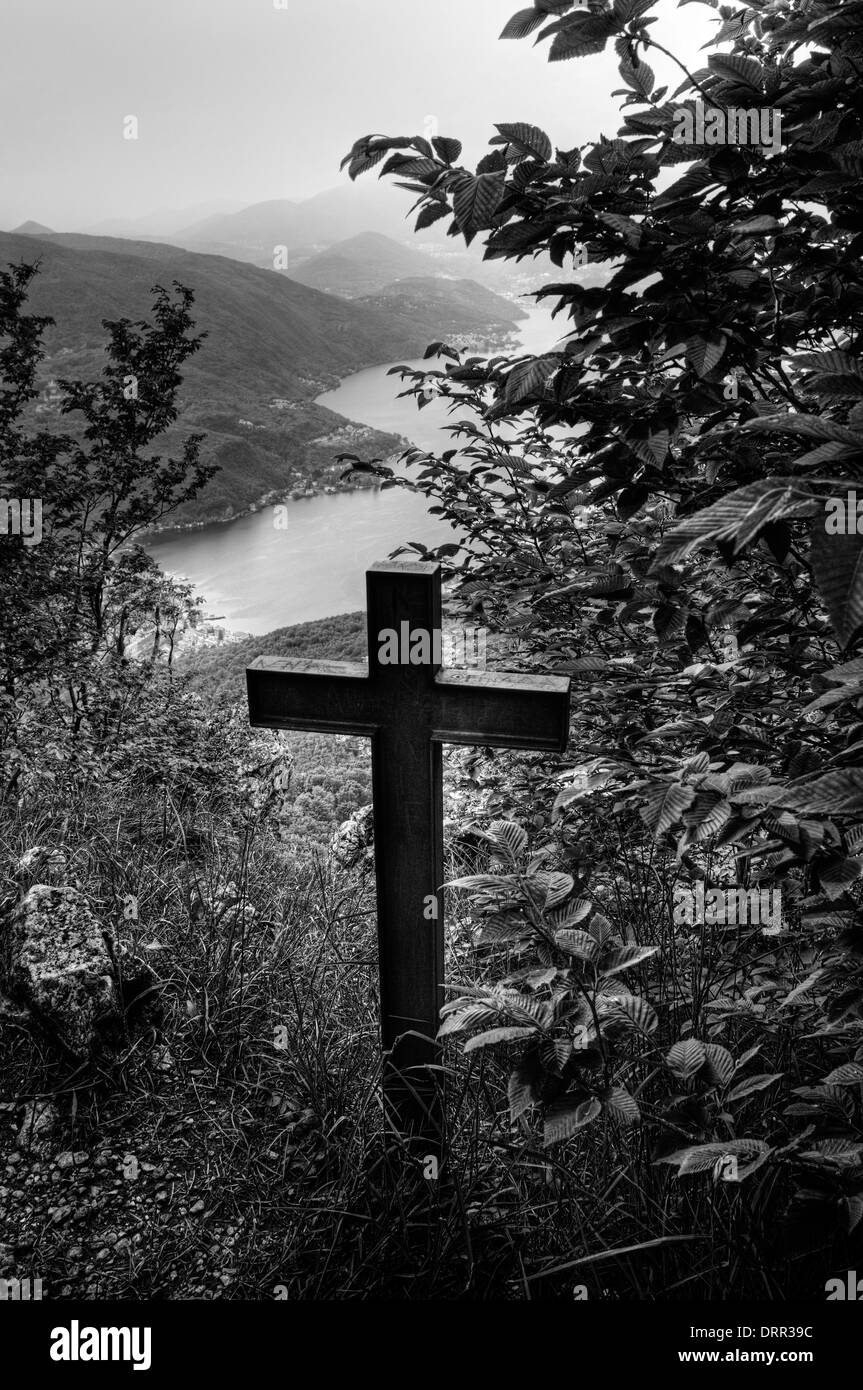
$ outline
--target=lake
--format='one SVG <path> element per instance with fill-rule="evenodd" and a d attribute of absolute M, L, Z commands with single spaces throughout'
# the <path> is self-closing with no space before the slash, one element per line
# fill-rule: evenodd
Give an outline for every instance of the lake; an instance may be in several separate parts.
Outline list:
<path fill-rule="evenodd" d="M 425 497 L 399 489 L 382 491 L 357 491 L 290 501 L 287 529 L 276 530 L 271 508 L 219 525 L 156 536 L 145 547 L 167 573 L 185 576 L 205 598 L 207 611 L 225 618 L 227 627 L 256 633 L 365 608 L 365 571 L 373 562 L 385 559 L 399 545 L 413 540 L 429 546 L 454 538 L 450 525 L 428 514 Z M 444 402 L 434 400 L 420 412 L 411 398 L 397 399 L 402 382 L 383 365 L 354 374 L 318 399 L 318 403 L 351 420 L 404 436 L 421 448 L 440 452 L 454 444 L 442 428 L 453 420 Z M 532 306 L 518 326 L 521 351 L 537 353 L 553 348 L 561 331 L 544 307 Z M 435 363 L 405 363 L 428 368 Z"/>

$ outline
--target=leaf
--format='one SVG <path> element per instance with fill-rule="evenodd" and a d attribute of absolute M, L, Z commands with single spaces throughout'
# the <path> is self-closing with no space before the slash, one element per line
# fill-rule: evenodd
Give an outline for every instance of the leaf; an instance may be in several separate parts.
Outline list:
<path fill-rule="evenodd" d="M 634 18 L 638 18 L 649 10 L 656 0 L 614 0 L 613 10 L 615 17 L 620 24 L 625 24 Z"/>
<path fill-rule="evenodd" d="M 731 233 L 746 236 L 767 235 L 772 235 L 782 230 L 783 224 L 773 216 L 758 216 L 744 220 L 730 223 L 727 230 Z"/>
<path fill-rule="evenodd" d="M 511 1016 L 516 1023 L 546 1028 L 553 1020 L 553 1007 L 550 1001 L 537 998 L 533 995 L 509 993 L 502 991 L 498 995 L 501 1011 L 505 1014 Z"/>
<path fill-rule="evenodd" d="M 553 150 L 551 141 L 547 134 L 538 127 L 523 123 L 506 124 L 496 124 L 496 128 L 509 143 L 518 146 L 525 154 L 545 162 L 551 161 Z"/>
<path fill-rule="evenodd" d="M 806 371 L 821 374 L 844 376 L 863 380 L 863 359 L 839 350 L 830 350 L 822 352 L 806 352 L 795 355 L 792 359 L 793 366 Z"/>
<path fill-rule="evenodd" d="M 733 53 L 729 54 L 711 54 L 708 58 L 708 65 L 711 71 L 724 78 L 737 84 L 741 83 L 756 91 L 761 91 L 763 84 L 763 76 L 761 65 L 753 59 Z"/>
<path fill-rule="evenodd" d="M 433 137 L 432 144 L 437 154 L 447 164 L 453 164 L 458 158 L 462 152 L 463 146 L 459 140 L 445 137 Z"/>
<path fill-rule="evenodd" d="M 591 900 L 586 898 L 576 898 L 555 909 L 547 915 L 549 924 L 555 931 L 575 925 L 589 915 L 593 907 Z"/>
<path fill-rule="evenodd" d="M 736 554 L 757 537 L 760 531 L 770 523 L 779 519 L 811 514 L 817 503 L 805 485 L 792 478 L 767 478 L 747 485 L 728 494 L 706 509 L 683 521 L 664 536 L 657 549 L 655 567 L 678 563 L 697 546 L 711 540 L 729 542 Z"/>
<path fill-rule="evenodd" d="M 820 416 L 801 413 L 788 413 L 784 414 L 764 416 L 747 422 L 744 427 L 745 433 L 786 433 L 823 440 L 834 440 L 848 445 L 857 451 L 863 449 L 863 441 L 859 433 L 830 419 Z"/>
<path fill-rule="evenodd" d="M 480 942 L 483 944 L 516 939 L 528 930 L 528 925 L 523 918 L 519 916 L 496 913 L 489 916 L 482 916 Z"/>
<path fill-rule="evenodd" d="M 828 534 L 822 518 L 815 516 L 811 537 L 810 557 L 815 580 L 840 646 L 848 648 L 863 625 L 863 536 L 855 532 L 847 535 Z"/>
<path fill-rule="evenodd" d="M 724 1103 L 727 1105 L 762 1090 L 766 1089 L 782 1077 L 784 1073 L 760 1074 L 749 1077 L 737 1085 L 726 1095 Z"/>
<path fill-rule="evenodd" d="M 705 336 L 695 337 L 686 344 L 686 361 L 699 377 L 705 377 L 713 371 L 723 355 L 727 346 L 727 336 L 722 333 L 713 333 Z"/>
<path fill-rule="evenodd" d="M 848 1139 L 834 1138 L 829 1138 L 813 1144 L 811 1148 L 801 1152 L 800 1157 L 856 1166 L 860 1160 L 861 1149 L 863 1144 Z"/>
<path fill-rule="evenodd" d="M 853 1231 L 859 1223 L 863 1214 L 863 1197 L 859 1194 L 853 1194 L 844 1199 L 846 1208 L 848 1215 L 848 1229 L 849 1233 Z"/>
<path fill-rule="evenodd" d="M 426 205 L 420 212 L 415 225 L 415 231 L 420 231 L 434 224 L 443 218 L 449 216 L 449 208 L 445 205 L 435 202 Z"/>
<path fill-rule="evenodd" d="M 730 1158 L 750 1160 L 744 1169 L 740 1164 L 735 1168 L 738 1181 L 751 1173 L 765 1161 L 772 1151 L 764 1141 L 753 1139 L 736 1139 L 723 1142 L 690 1146 L 658 1159 L 657 1163 L 678 1164 L 678 1176 L 713 1170 L 720 1161 Z"/>
<path fill-rule="evenodd" d="M 658 951 L 658 947 L 648 946 L 627 945 L 609 953 L 603 960 L 600 969 L 600 974 L 605 978 L 632 968 L 652 956 Z"/>
<path fill-rule="evenodd" d="M 849 886 L 860 878 L 863 868 L 859 859 L 853 859 L 838 855 L 819 863 L 817 874 L 822 889 L 832 901 L 843 896 Z"/>
<path fill-rule="evenodd" d="M 723 1046 L 709 1042 L 705 1047 L 705 1070 L 709 1072 L 712 1078 L 718 1085 L 725 1087 L 730 1081 L 734 1073 L 735 1064 L 732 1054 Z"/>
<path fill-rule="evenodd" d="M 786 997 L 781 1002 L 778 1007 L 783 1008 L 796 1001 L 798 997 L 806 992 L 826 973 L 824 967 L 818 967 L 802 982 L 792 989 Z"/>
<path fill-rule="evenodd" d="M 528 36 L 545 21 L 546 15 L 543 11 L 535 8 L 528 8 L 516 12 L 507 23 L 500 35 L 500 39 L 521 39 Z"/>
<path fill-rule="evenodd" d="M 614 16 L 609 13 L 600 15 L 577 14 L 568 16 L 562 22 L 564 26 L 556 34 L 549 53 L 549 61 L 559 61 L 604 51 L 607 39 L 615 31 L 616 23 Z"/>
<path fill-rule="evenodd" d="M 518 885 L 515 876 L 511 875 L 478 874 L 465 876 L 448 882 L 443 886 L 453 888 L 462 888 L 475 891 L 505 893 L 511 892 Z"/>
<path fill-rule="evenodd" d="M 814 467 L 849 457 L 853 454 L 853 450 L 846 444 L 834 440 L 830 440 L 800 456 L 794 460 L 795 469 Z"/>
<path fill-rule="evenodd" d="M 547 875 L 547 889 L 544 907 L 546 911 L 555 907 L 566 899 L 573 890 L 574 886 L 574 880 L 569 874 L 558 872 Z"/>
<path fill-rule="evenodd" d="M 641 1112 L 635 1099 L 623 1086 L 616 1086 L 603 1099 L 604 1108 L 616 1119 L 627 1126 L 639 1124 L 641 1120 Z"/>
<path fill-rule="evenodd" d="M 546 1146 L 566 1140 L 579 1130 L 589 1124 L 601 1113 L 602 1107 L 601 1102 L 595 1097 L 585 1101 L 576 1101 L 572 1098 L 565 1097 L 551 1106 L 545 1118 L 544 1135 L 544 1145 Z"/>
<path fill-rule="evenodd" d="M 627 84 L 645 98 L 649 98 L 655 86 L 655 74 L 652 68 L 644 61 L 639 62 L 638 66 L 634 67 L 630 61 L 622 61 L 619 66 L 620 75 Z"/>
<path fill-rule="evenodd" d="M 391 173 L 399 173 L 403 179 L 421 179 L 429 186 L 439 177 L 442 172 L 437 162 L 432 157 L 413 157 L 395 153 L 387 162 L 381 172 L 381 176 Z"/>
<path fill-rule="evenodd" d="M 486 1031 L 476 1035 L 465 1043 L 464 1050 L 466 1054 L 486 1046 L 495 1045 L 502 1042 L 508 1042 L 534 1035 L 535 1030 L 527 1026 L 503 1026 Z"/>
<path fill-rule="evenodd" d="M 540 1101 L 543 1070 L 539 1059 L 531 1049 L 518 1060 L 508 1080 L 508 1095 L 511 1122 L 515 1122 L 520 1115 Z"/>
<path fill-rule="evenodd" d="M 832 771 L 803 785 L 799 783 L 780 789 L 780 794 L 773 797 L 774 801 L 793 810 L 807 814 L 827 813 L 831 815 L 850 814 L 863 808 L 863 768 L 848 768 Z"/>
<path fill-rule="evenodd" d="M 691 809 L 684 814 L 684 823 L 688 828 L 692 837 L 697 841 L 704 840 L 715 834 L 724 826 L 731 816 L 731 805 L 724 797 L 708 790 L 697 795 Z"/>
<path fill-rule="evenodd" d="M 563 930 L 556 933 L 555 941 L 558 946 L 572 955 L 594 965 L 600 956 L 600 946 L 588 932 L 576 930 Z"/>
<path fill-rule="evenodd" d="M 494 1021 L 499 1017 L 499 1010 L 486 1004 L 474 1003 L 465 1008 L 451 1012 L 445 1018 L 438 1031 L 438 1038 L 450 1035 L 464 1030 L 477 1024 Z"/>
<path fill-rule="evenodd" d="M 504 401 L 507 405 L 526 400 L 538 394 L 543 395 L 550 374 L 559 367 L 558 357 L 544 356 L 519 363 L 508 373 L 504 393 Z"/>
<path fill-rule="evenodd" d="M 666 1056 L 666 1062 L 672 1072 L 681 1079 L 688 1080 L 701 1068 L 707 1058 L 704 1044 L 697 1039 L 691 1038 L 675 1043 Z"/>
<path fill-rule="evenodd" d="M 525 850 L 528 838 L 527 833 L 521 826 L 514 822 L 501 820 L 492 823 L 487 832 L 474 828 L 476 833 L 493 845 L 507 858 L 512 862 L 516 863 Z"/>
<path fill-rule="evenodd" d="M 597 219 L 614 230 L 622 234 L 626 242 L 630 247 L 637 248 L 641 241 L 643 234 L 641 226 L 630 218 L 617 213 L 605 212 L 597 212 Z"/>
<path fill-rule="evenodd" d="M 679 821 L 683 813 L 694 801 L 696 792 L 694 787 L 676 782 L 655 785 L 648 790 L 646 805 L 640 811 L 642 819 L 658 838 Z"/>
<path fill-rule="evenodd" d="M 658 1018 L 654 1009 L 643 996 L 627 995 L 614 999 L 613 1015 L 622 1015 L 640 1032 L 645 1035 L 651 1035 L 658 1026 Z"/>
<path fill-rule="evenodd" d="M 478 231 L 491 225 L 491 220 L 503 196 L 506 176 L 502 173 L 480 174 L 477 178 L 469 174 L 461 175 L 453 187 L 453 208 L 456 221 L 467 243 L 471 243 Z"/>
<path fill-rule="evenodd" d="M 615 938 L 617 934 L 609 920 L 605 915 L 596 911 L 588 923 L 588 931 L 601 947 L 608 941 Z"/>
<path fill-rule="evenodd" d="M 539 1047 L 539 1055 L 544 1066 L 548 1069 L 560 1073 L 568 1062 L 572 1054 L 572 1040 L 568 1037 L 545 1038 Z"/>
<path fill-rule="evenodd" d="M 825 1078 L 824 1084 L 840 1086 L 858 1085 L 863 1084 L 863 1066 L 855 1062 L 846 1063 L 835 1069 Z"/>
<path fill-rule="evenodd" d="M 716 176 L 707 163 L 700 162 L 693 165 L 680 179 L 676 181 L 654 199 L 653 206 L 657 209 L 664 208 L 669 204 L 683 200 L 703 191 L 716 182 Z"/>

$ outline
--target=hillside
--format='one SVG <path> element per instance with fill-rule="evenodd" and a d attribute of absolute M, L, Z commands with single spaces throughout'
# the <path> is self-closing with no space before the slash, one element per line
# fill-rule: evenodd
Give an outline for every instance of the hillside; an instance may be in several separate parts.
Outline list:
<path fill-rule="evenodd" d="M 451 289 L 452 281 L 413 280 L 412 289 L 352 302 L 226 257 L 194 253 L 163 243 L 69 233 L 46 236 L 0 234 L 0 263 L 39 260 L 41 268 L 32 288 L 31 311 L 52 316 L 56 323 L 46 334 L 47 356 L 40 373 L 46 387 L 57 378 L 96 378 L 104 362 L 104 319 L 148 316 L 152 285 L 178 281 L 194 289 L 196 326 L 209 336 L 185 369 L 178 426 L 165 437 L 165 448 L 175 448 L 184 431 L 206 431 L 205 455 L 221 469 L 199 498 L 172 513 L 172 524 L 183 525 L 230 519 L 265 497 L 308 486 L 340 486 L 337 454 L 361 448 L 369 456 L 389 456 L 404 447 L 401 438 L 357 424 L 314 404 L 314 398 L 342 377 L 368 366 L 421 356 L 429 342 L 451 333 L 476 334 L 479 340 L 510 330 L 520 310 L 476 285 Z M 60 423 L 56 392 L 50 392 L 33 410 L 44 429 Z M 406 252 L 404 264 L 428 266 L 423 254 Z"/>
<path fill-rule="evenodd" d="M 344 184 L 304 201 L 271 200 L 250 205 L 238 212 L 208 217 L 170 234 L 173 242 L 191 250 L 220 254 L 263 267 L 272 265 L 274 246 L 287 246 L 290 254 L 290 276 L 301 280 L 307 266 L 317 257 L 358 238 L 384 236 L 406 257 L 401 275 L 434 274 L 476 279 L 496 290 L 518 292 L 536 283 L 536 265 L 529 277 L 518 267 L 484 259 L 482 246 L 454 245 L 442 223 L 414 234 L 413 219 L 405 220 L 405 206 L 389 186 L 374 184 L 368 187 Z M 398 276 L 391 273 L 377 283 L 382 286 Z M 539 279 L 553 269 L 548 261 Z M 320 287 L 317 278 L 307 283 Z M 427 269 L 429 258 L 435 270 Z M 368 292 L 377 286 L 369 283 Z"/>
<path fill-rule="evenodd" d="M 235 213 L 217 215 L 202 219 L 182 229 L 176 236 L 183 246 L 220 245 L 266 250 L 271 256 L 273 245 L 286 244 L 292 251 L 302 247 L 319 249 L 365 232 L 374 232 L 396 236 L 407 229 L 404 222 L 404 207 L 399 197 L 383 184 L 363 188 L 344 184 L 305 200 L 274 199 L 253 204 Z M 423 239 L 440 241 L 441 233 L 432 228 Z"/>
<path fill-rule="evenodd" d="M 472 280 L 451 280 L 428 277 L 409 277 L 395 282 L 376 293 L 363 296 L 357 302 L 394 316 L 410 319 L 432 319 L 442 337 L 504 335 L 515 330 L 517 320 L 526 317 L 526 312 L 517 304 L 498 295 Z"/>
<path fill-rule="evenodd" d="M 52 229 L 38 222 L 31 220 L 24 222 L 12 230 L 12 235 L 42 236 L 49 235 L 54 235 Z"/>
<path fill-rule="evenodd" d="M 40 373 L 45 386 L 62 377 L 96 378 L 103 364 L 105 335 L 101 320 L 149 315 L 152 285 L 177 280 L 195 289 L 195 322 L 209 337 L 185 369 L 179 425 L 165 437 L 165 447 L 174 448 L 182 434 L 191 429 L 207 431 L 205 453 L 221 470 L 200 496 L 171 515 L 175 525 L 225 519 L 240 513 L 267 494 L 312 485 L 336 485 L 341 469 L 335 462 L 336 455 L 359 444 L 371 454 L 390 455 L 402 446 L 399 437 L 356 425 L 313 403 L 315 396 L 355 369 L 420 353 L 434 333 L 408 319 L 327 296 L 282 277 L 222 258 L 196 254 L 163 244 L 66 234 L 41 238 L 0 233 L 0 263 L 32 260 L 38 255 L 41 270 L 32 287 L 31 311 L 52 315 L 56 324 L 46 332 L 47 356 Z M 43 429 L 60 426 L 56 391 L 43 398 L 33 411 Z"/>
<path fill-rule="evenodd" d="M 195 290 L 195 316 L 199 329 L 208 333 L 208 340 L 186 369 L 186 390 L 191 399 L 214 394 L 237 400 L 257 401 L 276 395 L 302 399 L 315 395 L 345 373 L 423 350 L 422 333 L 408 334 L 405 325 L 367 307 L 359 308 L 269 272 L 223 257 L 192 253 L 168 244 L 68 234 L 36 239 L 0 233 L 0 262 L 32 260 L 37 244 L 41 270 L 31 293 L 33 311 L 52 314 L 57 322 L 47 337 L 48 353 L 64 352 L 64 367 L 99 363 L 104 339 L 103 318 L 140 317 L 148 312 L 152 284 L 179 281 Z"/>
<path fill-rule="evenodd" d="M 434 275 L 434 263 L 428 255 L 402 245 L 391 238 L 375 232 L 365 232 L 357 236 L 342 241 L 305 261 L 298 269 L 291 271 L 291 278 L 297 282 L 325 292 L 351 298 L 367 295 L 384 288 L 394 281 L 407 277 Z"/>
<path fill-rule="evenodd" d="M 224 697 L 230 700 L 244 700 L 246 692 L 245 670 L 259 656 L 298 657 L 309 659 L 348 660 L 362 662 L 366 660 L 366 615 L 361 611 L 320 620 L 287 627 L 214 648 L 203 648 L 184 656 L 181 651 L 177 664 L 178 673 L 189 679 L 190 687 L 210 701 Z"/>
<path fill-rule="evenodd" d="M 243 204 L 235 200 L 217 198 L 187 207 L 179 208 L 162 206 L 143 216 L 109 218 L 81 229 L 85 234 L 133 238 L 148 237 L 163 241 L 192 223 L 216 216 L 230 214 L 241 210 Z"/>

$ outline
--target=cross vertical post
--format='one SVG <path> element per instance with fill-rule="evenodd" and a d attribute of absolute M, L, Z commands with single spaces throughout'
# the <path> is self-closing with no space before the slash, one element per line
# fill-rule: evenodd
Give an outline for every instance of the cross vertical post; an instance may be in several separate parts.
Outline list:
<path fill-rule="evenodd" d="M 429 740 L 427 719 L 409 717 L 423 712 L 416 704 L 437 666 L 429 663 L 418 682 L 418 668 L 406 663 L 382 665 L 375 660 L 385 630 L 402 636 L 405 621 L 410 632 L 433 633 L 441 628 L 441 587 L 413 567 L 401 573 L 395 585 L 392 570 L 372 569 L 367 573 L 367 617 L 370 684 L 392 716 L 372 737 L 372 769 L 382 1040 L 384 1051 L 384 1098 L 391 1122 L 403 1132 L 414 1131 L 425 1140 L 437 1140 L 441 1126 L 440 1091 L 426 1067 L 435 1061 L 439 1009 L 443 1003 L 444 957 L 443 896 L 443 797 L 442 744 Z M 429 899 L 433 900 L 429 917 L 423 914 Z"/>
<path fill-rule="evenodd" d="M 247 670 L 250 721 L 253 727 L 315 730 L 367 736 L 371 739 L 385 1114 L 389 1123 L 428 1151 L 442 1148 L 441 1089 L 431 1068 L 437 1059 L 436 1035 L 444 981 L 442 743 L 472 744 L 564 752 L 568 738 L 570 681 L 566 678 L 440 668 L 441 580 L 439 564 L 422 562 L 391 562 L 374 566 L 367 574 L 368 664 L 260 658 Z"/>

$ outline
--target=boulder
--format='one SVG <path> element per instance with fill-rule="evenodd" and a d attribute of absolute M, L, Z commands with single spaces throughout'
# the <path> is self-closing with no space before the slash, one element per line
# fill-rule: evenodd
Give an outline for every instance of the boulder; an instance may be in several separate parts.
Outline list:
<path fill-rule="evenodd" d="M 334 860 L 343 868 L 350 868 L 361 864 L 370 865 L 374 862 L 374 824 L 373 807 L 367 806 L 356 810 L 347 821 L 343 822 L 333 834 L 330 844 L 330 853 Z"/>
<path fill-rule="evenodd" d="M 75 1058 L 88 1059 L 93 1053 L 102 1026 L 122 1024 L 123 1009 L 114 965 L 100 926 L 83 895 L 73 888 L 40 884 L 32 887 L 0 928 L 0 986 L 30 1009 L 43 1025 Z"/>
<path fill-rule="evenodd" d="M 17 1148 L 36 1153 L 44 1152 L 49 1144 L 59 1118 L 56 1108 L 51 1101 L 36 1099 L 26 1104 L 23 1118 L 16 1139 Z"/>
<path fill-rule="evenodd" d="M 44 884 L 61 885 L 65 882 L 67 871 L 66 859 L 62 851 L 54 847 L 37 845 L 25 852 L 18 860 L 13 869 L 13 875 L 23 892 L 34 884 Z"/>

